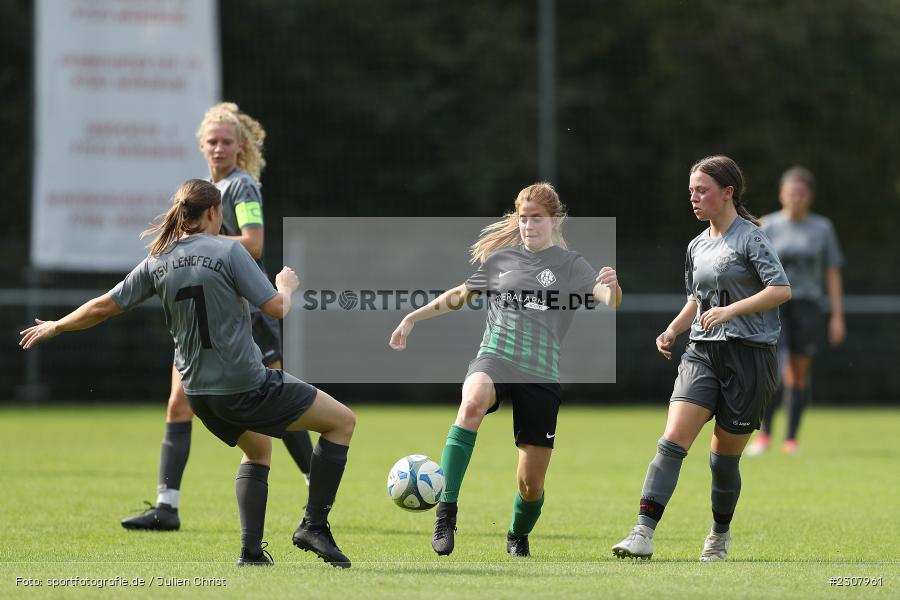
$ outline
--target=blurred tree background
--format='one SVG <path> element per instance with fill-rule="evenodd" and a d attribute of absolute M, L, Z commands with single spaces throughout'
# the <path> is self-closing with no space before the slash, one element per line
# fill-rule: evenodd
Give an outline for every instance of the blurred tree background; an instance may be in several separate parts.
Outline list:
<path fill-rule="evenodd" d="M 736 0 L 557 1 L 557 187 L 572 216 L 617 216 L 618 268 L 626 292 L 680 293 L 685 246 L 702 229 L 687 206 L 687 170 L 696 159 L 713 153 L 727 153 L 742 165 L 748 185 L 746 201 L 756 215 L 776 210 L 778 177 L 789 165 L 806 164 L 819 178 L 815 210 L 833 219 L 846 253 L 845 285 L 850 294 L 900 294 L 896 265 L 900 244 L 893 231 L 900 220 L 900 114 L 895 107 L 900 89 L 900 3 L 875 0 Z M 538 178 L 537 2 L 483 2 L 468 4 L 399 0 L 337 3 L 325 0 L 220 0 L 223 96 L 261 120 L 268 132 L 263 188 L 267 218 L 267 255 L 271 273 L 280 265 L 281 216 L 496 216 L 509 209 L 519 189 Z M 7 142 L 0 174 L 7 183 L 0 267 L 10 288 L 23 285 L 29 232 L 31 172 L 33 5 L 27 0 L 0 0 L 0 16 L 7 32 L 0 41 L 0 127 Z M 896 337 L 898 315 L 866 315 L 850 322 L 851 340 L 834 361 L 858 380 L 879 379 L 871 395 L 900 394 L 900 382 L 895 374 L 866 372 L 860 364 L 880 357 L 877 335 Z M 119 276 L 43 274 L 42 285 L 111 286 Z M 1 378 L 12 385 L 19 379 L 20 357 L 11 357 Z M 658 315 L 639 334 L 652 338 L 672 315 Z M 672 372 L 664 370 L 658 388 L 641 388 L 640 397 L 670 387 Z M 628 322 L 619 320 L 619 344 L 627 346 Z M 620 376 L 620 383 L 647 379 L 638 371 Z M 11 329 L 22 321 L 19 312 L 5 321 Z M 874 352 L 871 359 L 854 359 L 856 351 Z"/>

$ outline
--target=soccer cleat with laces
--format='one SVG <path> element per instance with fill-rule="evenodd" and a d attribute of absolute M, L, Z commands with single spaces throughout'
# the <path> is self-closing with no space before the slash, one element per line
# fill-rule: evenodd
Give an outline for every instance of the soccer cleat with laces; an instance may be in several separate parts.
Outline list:
<path fill-rule="evenodd" d="M 711 530 L 705 540 L 703 550 L 699 560 L 705 562 L 725 561 L 726 560 L 731 538 L 730 530 L 723 533 L 717 533 Z"/>
<path fill-rule="evenodd" d="M 507 551 L 510 556 L 517 557 L 529 557 L 530 553 L 528 537 L 527 535 L 516 535 L 509 532 L 507 534 Z"/>
<path fill-rule="evenodd" d="M 236 564 L 238 567 L 249 566 L 274 566 L 274 561 L 271 555 L 266 549 L 268 542 L 262 541 L 260 552 L 257 554 L 251 554 L 246 548 L 242 548 L 240 556 Z"/>
<path fill-rule="evenodd" d="M 455 539 L 457 508 L 456 503 L 448 503 L 442 502 L 438 505 L 437 512 L 437 517 L 435 521 L 432 543 L 433 550 L 439 555 L 444 556 L 450 555 L 454 549 Z"/>
<path fill-rule="evenodd" d="M 326 520 L 323 525 L 317 526 L 310 524 L 305 516 L 292 536 L 293 544 L 304 551 L 311 551 L 328 563 L 335 567 L 348 568 L 352 565 L 350 559 L 340 551 L 331 533 L 329 524 Z"/>
<path fill-rule="evenodd" d="M 613 554 L 619 558 L 639 558 L 645 560 L 649 560 L 653 553 L 653 529 L 644 525 L 636 525 L 625 539 L 612 547 Z"/>
<path fill-rule="evenodd" d="M 170 531 L 178 530 L 180 527 L 180 521 L 177 508 L 174 508 L 168 504 L 162 503 L 155 506 L 146 500 L 145 503 L 148 507 L 141 515 L 122 520 L 121 524 L 124 528 L 132 530 L 147 530 Z"/>

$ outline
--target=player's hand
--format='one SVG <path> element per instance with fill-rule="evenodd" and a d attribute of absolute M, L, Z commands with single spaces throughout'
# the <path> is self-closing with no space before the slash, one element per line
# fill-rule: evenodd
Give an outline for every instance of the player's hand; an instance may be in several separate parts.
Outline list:
<path fill-rule="evenodd" d="M 832 346 L 838 346 L 844 342 L 846 335 L 845 322 L 842 315 L 832 315 L 829 321 L 828 331 L 829 341 Z"/>
<path fill-rule="evenodd" d="M 56 326 L 56 321 L 43 321 L 39 319 L 35 319 L 35 325 L 20 332 L 21 338 L 19 345 L 26 350 L 32 347 L 39 342 L 54 337 L 59 333 Z"/>
<path fill-rule="evenodd" d="M 414 326 L 413 322 L 403 319 L 392 334 L 388 345 L 395 351 L 403 351 L 406 347 L 406 340 Z"/>
<path fill-rule="evenodd" d="M 659 335 L 656 339 L 657 350 L 668 360 L 671 360 L 672 354 L 671 349 L 677 337 L 674 333 L 669 330 L 666 330 Z"/>
<path fill-rule="evenodd" d="M 283 288 L 290 293 L 293 293 L 299 286 L 299 278 L 295 272 L 290 267 L 284 266 L 282 270 L 276 275 L 275 282 L 276 287 L 280 290 Z"/>
<path fill-rule="evenodd" d="M 599 272 L 596 281 L 614 290 L 618 284 L 617 273 L 612 267 L 604 266 Z"/>
<path fill-rule="evenodd" d="M 703 329 L 708 331 L 715 327 L 728 321 L 733 317 L 728 307 L 713 307 L 702 314 L 700 318 L 700 324 Z"/>

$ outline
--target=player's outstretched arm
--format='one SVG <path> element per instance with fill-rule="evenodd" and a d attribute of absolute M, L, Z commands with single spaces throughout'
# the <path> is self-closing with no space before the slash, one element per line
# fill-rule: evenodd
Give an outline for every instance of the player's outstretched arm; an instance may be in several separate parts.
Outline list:
<path fill-rule="evenodd" d="M 617 274 L 614 268 L 605 265 L 598 274 L 596 281 L 597 282 L 592 291 L 594 297 L 599 299 L 606 305 L 613 308 L 617 308 L 621 304 L 622 296 L 622 290 L 618 283 Z"/>
<path fill-rule="evenodd" d="M 43 321 L 35 318 L 35 325 L 20 332 L 21 338 L 19 344 L 23 349 L 28 349 L 42 341 L 56 336 L 63 332 L 81 330 L 93 327 L 111 317 L 120 314 L 124 311 L 113 301 L 112 296 L 108 293 L 102 296 L 92 299 L 58 321 Z"/>
<path fill-rule="evenodd" d="M 406 340 L 416 322 L 445 314 L 453 310 L 457 310 L 466 304 L 475 292 L 469 291 L 464 283 L 444 292 L 428 304 L 406 315 L 391 335 L 388 346 L 397 351 L 403 351 L 406 347 Z"/>
<path fill-rule="evenodd" d="M 299 286 L 299 277 L 290 267 L 284 266 L 275 279 L 275 286 L 278 293 L 269 300 L 261 305 L 260 308 L 264 313 L 275 318 L 282 319 L 288 314 L 291 308 L 291 296 Z"/>

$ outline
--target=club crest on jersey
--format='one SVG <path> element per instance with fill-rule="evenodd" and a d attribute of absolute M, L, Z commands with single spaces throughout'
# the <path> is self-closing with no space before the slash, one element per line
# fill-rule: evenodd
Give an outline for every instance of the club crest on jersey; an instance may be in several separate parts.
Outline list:
<path fill-rule="evenodd" d="M 537 275 L 537 279 L 543 287 L 547 287 L 551 285 L 557 281 L 556 277 L 549 268 L 542 271 L 542 272 Z"/>
<path fill-rule="evenodd" d="M 713 266 L 714 270 L 718 273 L 723 273 L 728 270 L 730 266 L 737 258 L 735 252 L 730 253 L 721 255 L 715 259 Z"/>

